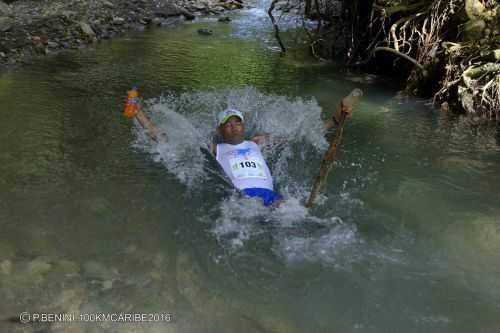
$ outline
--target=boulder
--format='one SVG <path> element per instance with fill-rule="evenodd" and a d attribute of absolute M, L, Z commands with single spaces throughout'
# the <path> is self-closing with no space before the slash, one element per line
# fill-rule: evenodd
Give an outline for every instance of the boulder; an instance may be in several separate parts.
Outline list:
<path fill-rule="evenodd" d="M 160 17 L 166 18 L 174 16 L 178 16 L 183 15 L 187 20 L 191 20 L 195 18 L 195 16 L 189 11 L 172 3 L 165 3 L 160 6 L 154 10 L 154 12 L 155 16 Z"/>

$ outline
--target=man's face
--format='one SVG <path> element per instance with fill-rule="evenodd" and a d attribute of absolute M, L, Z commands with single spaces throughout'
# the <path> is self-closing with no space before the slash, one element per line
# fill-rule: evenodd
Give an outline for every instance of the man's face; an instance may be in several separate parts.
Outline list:
<path fill-rule="evenodd" d="M 234 144 L 238 144 L 243 142 L 244 138 L 245 130 L 244 125 L 240 118 L 236 116 L 231 116 L 228 121 L 219 127 L 219 131 L 223 138 L 225 143 Z"/>

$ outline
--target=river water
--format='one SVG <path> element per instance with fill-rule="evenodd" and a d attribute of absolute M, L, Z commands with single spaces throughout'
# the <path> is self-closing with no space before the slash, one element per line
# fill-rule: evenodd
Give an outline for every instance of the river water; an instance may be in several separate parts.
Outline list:
<path fill-rule="evenodd" d="M 66 53 L 38 61 L 32 66 L 0 73 L 0 229 L 0 328 L 1 332 L 29 332 L 41 325 L 52 332 L 329 332 L 500 332 L 500 135 L 494 126 L 474 124 L 464 118 L 438 112 L 424 100 L 400 98 L 392 79 L 342 71 L 334 64 L 323 64 L 309 58 L 304 47 L 293 47 L 285 57 L 280 56 L 266 13 L 258 6 L 234 14 L 230 25 L 208 18 L 127 36 L 89 49 Z M 254 200 L 241 198 L 230 188 L 211 157 L 198 148 L 208 146 L 215 135 L 215 114 L 226 106 L 238 107 L 245 115 L 248 135 L 268 131 L 287 143 L 264 149 L 277 188 L 286 197 L 280 208 L 270 211 Z M 334 169 L 316 207 L 309 211 L 303 206 L 327 143 L 320 121 L 332 114 L 339 99 L 358 86 L 366 94 L 346 128 Z M 136 84 L 145 98 L 144 109 L 167 135 L 168 143 L 153 144 L 137 124 L 121 116 L 126 89 Z M 24 312 L 86 314 L 85 321 L 19 324 L 2 320 Z M 99 313 L 169 313 L 170 322 L 123 323 L 91 320 L 90 315 Z M 291 20 L 281 19 L 286 41 L 302 39 Z M 213 36 L 198 35 L 198 28 L 212 28 Z"/>

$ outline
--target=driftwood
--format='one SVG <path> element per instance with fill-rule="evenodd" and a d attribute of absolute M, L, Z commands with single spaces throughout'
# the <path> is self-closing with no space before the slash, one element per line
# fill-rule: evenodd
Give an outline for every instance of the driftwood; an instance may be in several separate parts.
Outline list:
<path fill-rule="evenodd" d="M 343 129 L 346 118 L 346 114 L 342 111 L 341 115 L 334 139 L 330 143 L 330 145 L 321 162 L 319 174 L 315 179 L 310 195 L 305 206 L 309 208 L 313 206 L 315 198 L 326 182 L 328 175 L 333 167 L 333 163 L 335 160 L 337 149 L 341 142 L 343 133 Z M 338 107 L 340 108 L 344 105 L 353 108 L 358 104 L 361 97 L 362 97 L 363 93 L 360 89 L 354 89 L 348 96 L 344 97 Z"/>

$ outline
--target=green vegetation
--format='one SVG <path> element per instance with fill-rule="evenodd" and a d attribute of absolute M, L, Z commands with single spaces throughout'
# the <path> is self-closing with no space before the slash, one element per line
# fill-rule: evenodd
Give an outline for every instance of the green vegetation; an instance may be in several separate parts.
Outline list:
<path fill-rule="evenodd" d="M 500 3 L 495 0 L 368 0 L 339 1 L 323 0 L 300 0 L 295 6 L 304 7 L 304 18 L 315 20 L 316 26 L 304 25 L 310 40 L 311 53 L 318 58 L 330 59 L 343 54 L 347 65 L 385 71 L 391 67 L 395 73 L 403 73 L 405 84 L 404 90 L 407 94 L 427 97 L 434 96 L 434 102 L 444 110 L 464 110 L 468 113 L 492 120 L 500 120 Z M 279 0 L 274 0 L 273 7 Z"/>

